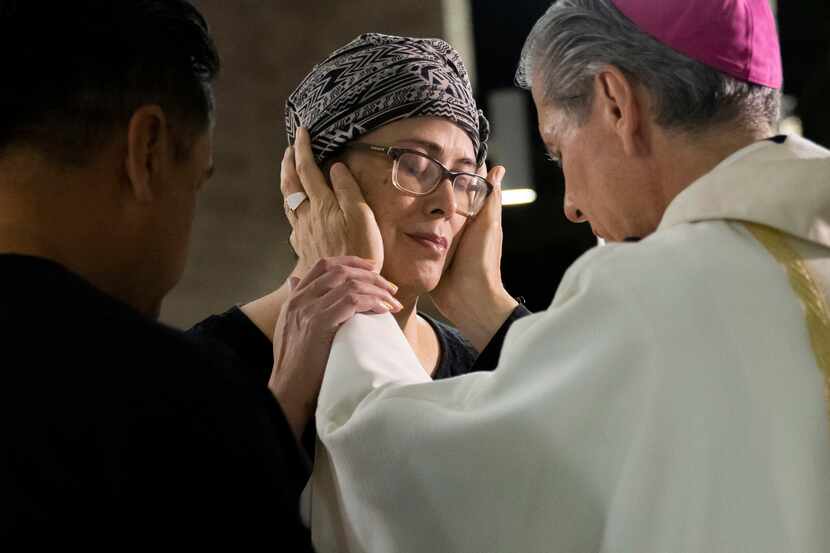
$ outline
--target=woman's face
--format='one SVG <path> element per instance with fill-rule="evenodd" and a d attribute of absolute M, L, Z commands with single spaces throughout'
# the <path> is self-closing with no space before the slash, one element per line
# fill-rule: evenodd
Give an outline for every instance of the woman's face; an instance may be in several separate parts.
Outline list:
<path fill-rule="evenodd" d="M 383 275 L 400 287 L 399 297 L 414 296 L 430 291 L 436 287 L 455 247 L 457 237 L 467 219 L 456 212 L 456 200 L 450 179 L 444 179 L 435 191 L 425 197 L 410 196 L 396 189 L 392 182 L 393 160 L 382 153 L 347 148 L 342 158 L 360 184 L 367 202 L 374 212 L 384 242 L 384 260 Z M 431 117 L 417 117 L 389 124 L 361 137 L 356 141 L 375 145 L 407 148 L 427 154 L 440 162 L 450 170 L 476 172 L 475 154 L 471 138 L 460 128 L 447 120 Z"/>

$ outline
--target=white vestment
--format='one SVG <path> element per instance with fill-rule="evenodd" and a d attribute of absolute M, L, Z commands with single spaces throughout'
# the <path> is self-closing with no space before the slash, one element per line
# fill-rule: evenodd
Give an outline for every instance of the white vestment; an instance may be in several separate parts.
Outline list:
<path fill-rule="evenodd" d="M 320 440 L 312 482 L 311 529 L 319 552 L 427 553 L 600 552 L 663 553 L 830 553 L 830 433 L 823 377 L 813 353 L 802 306 L 784 269 L 738 220 L 762 223 L 792 235 L 827 294 L 830 271 L 830 152 L 805 140 L 791 136 L 783 145 L 765 141 L 741 150 L 687 188 L 670 205 L 657 232 L 638 243 L 613 244 L 590 250 L 568 270 L 549 309 L 515 322 L 506 337 L 497 370 L 430 382 L 391 316 L 357 316 L 336 337 L 319 400 L 316 424 Z"/>

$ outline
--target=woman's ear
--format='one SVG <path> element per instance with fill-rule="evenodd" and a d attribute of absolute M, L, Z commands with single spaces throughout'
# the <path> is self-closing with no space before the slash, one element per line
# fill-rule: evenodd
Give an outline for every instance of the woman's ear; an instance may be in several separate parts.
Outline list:
<path fill-rule="evenodd" d="M 131 117 L 127 129 L 127 144 L 125 160 L 125 170 L 133 197 L 140 203 L 148 203 L 153 201 L 153 183 L 164 169 L 164 165 L 168 159 L 172 159 L 172 154 L 169 150 L 173 145 L 169 132 L 165 114 L 162 108 L 157 105 L 145 105 L 138 108 Z"/>

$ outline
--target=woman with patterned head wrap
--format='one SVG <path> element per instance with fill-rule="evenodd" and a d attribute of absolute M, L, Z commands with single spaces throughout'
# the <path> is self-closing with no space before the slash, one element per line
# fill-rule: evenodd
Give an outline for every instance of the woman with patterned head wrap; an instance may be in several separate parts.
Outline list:
<path fill-rule="evenodd" d="M 342 161 L 361 185 L 363 195 L 378 225 L 382 247 L 382 275 L 399 287 L 396 296 L 402 305 L 395 316 L 426 371 L 437 379 L 469 372 L 478 353 L 457 331 L 417 311 L 418 297 L 435 289 L 454 252 L 459 234 L 483 206 L 494 186 L 480 174 L 486 154 L 489 124 L 475 103 L 465 67 L 457 52 L 443 40 L 400 37 L 372 33 L 358 37 L 317 65 L 290 96 L 286 105 L 286 124 L 289 142 L 296 145 L 297 154 L 290 148 L 283 166 L 283 181 L 293 180 L 292 170 L 304 151 L 313 154 L 315 164 L 331 171 L 335 162 Z M 314 221 L 316 217 L 304 217 L 303 210 L 320 209 L 326 202 L 313 196 L 309 204 L 299 204 L 297 216 L 289 205 L 287 213 L 292 223 Z M 291 184 L 285 182 L 284 191 L 291 204 Z M 367 251 L 367 257 L 381 257 Z"/>
<path fill-rule="evenodd" d="M 466 69 L 457 52 L 443 40 L 400 37 L 372 33 L 359 36 L 314 67 L 286 102 L 286 125 L 289 142 L 282 169 L 286 214 L 293 225 L 340 217 L 343 233 L 317 233 L 318 251 L 346 251 L 333 245 L 348 239 L 350 215 L 340 212 L 334 195 L 347 192 L 328 188 L 300 193 L 298 172 L 349 170 L 360 183 L 367 207 L 360 216 L 374 217 L 380 234 L 362 250 L 371 263 L 355 258 L 332 258 L 316 263 L 315 243 L 291 244 L 303 255 L 287 284 L 269 296 L 206 321 L 194 330 L 232 345 L 239 353 L 264 367 L 296 365 L 307 368 L 310 387 L 319 388 L 334 332 L 356 312 L 392 312 L 426 373 L 437 379 L 459 375 L 485 366 L 474 366 L 482 343 L 474 339 L 472 344 L 453 328 L 418 311 L 418 298 L 436 289 L 455 252 L 462 231 L 477 232 L 469 227 L 483 207 L 498 207 L 498 193 L 491 194 L 503 175 L 503 167 L 494 168 L 487 179 L 483 175 L 489 126 L 475 102 Z M 297 405 L 298 419 L 309 420 L 314 406 Z M 381 275 L 371 282 L 364 278 L 366 269 L 380 269 Z M 283 338 L 273 345 L 266 337 L 275 333 Z M 270 383 L 278 387 L 278 370 Z"/>

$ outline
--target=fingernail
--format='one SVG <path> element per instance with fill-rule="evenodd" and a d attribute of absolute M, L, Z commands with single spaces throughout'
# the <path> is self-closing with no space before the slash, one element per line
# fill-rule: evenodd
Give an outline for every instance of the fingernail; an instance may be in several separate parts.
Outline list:
<path fill-rule="evenodd" d="M 289 277 L 288 282 L 289 290 L 292 291 L 296 288 L 299 283 L 300 279 L 296 277 Z"/>
<path fill-rule="evenodd" d="M 398 311 L 402 310 L 404 306 L 396 299 L 393 298 L 394 304 L 397 308 Z"/>
<path fill-rule="evenodd" d="M 389 281 L 387 281 L 387 283 L 389 287 L 393 294 L 397 294 L 399 287 L 393 283 Z"/>
<path fill-rule="evenodd" d="M 345 168 L 345 165 L 341 162 L 337 162 L 332 165 L 331 168 L 330 172 L 332 177 L 336 177 L 335 173 L 339 173 L 339 175 L 343 175 L 343 172 Z"/>
<path fill-rule="evenodd" d="M 387 302 L 383 301 L 382 300 L 382 304 L 388 311 L 392 312 L 394 309 L 392 305 Z"/>

